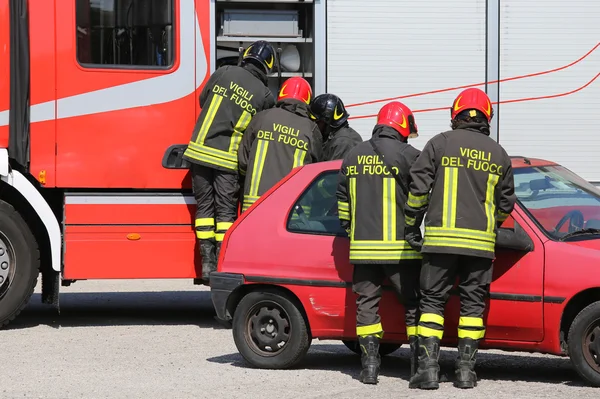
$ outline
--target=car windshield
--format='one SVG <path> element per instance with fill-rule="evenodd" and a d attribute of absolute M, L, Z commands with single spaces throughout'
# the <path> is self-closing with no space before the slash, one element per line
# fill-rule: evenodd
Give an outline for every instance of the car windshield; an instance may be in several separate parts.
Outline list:
<path fill-rule="evenodd" d="M 557 165 L 520 168 L 514 168 L 515 192 L 521 204 L 525 207 L 546 233 L 555 239 L 563 239 L 585 233 L 590 233 L 590 238 L 600 238 L 599 233 L 593 229 L 600 229 L 600 190 L 574 173 L 563 167 Z"/>

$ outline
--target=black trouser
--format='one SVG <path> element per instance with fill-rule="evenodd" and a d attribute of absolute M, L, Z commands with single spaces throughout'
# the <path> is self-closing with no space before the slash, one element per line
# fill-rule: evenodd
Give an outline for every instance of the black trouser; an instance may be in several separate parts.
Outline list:
<path fill-rule="evenodd" d="M 492 259 L 470 256 L 447 254 L 423 254 L 423 263 L 420 279 L 421 294 L 420 303 L 420 318 L 418 332 L 421 337 L 435 337 L 442 338 L 444 327 L 444 309 L 450 293 L 457 276 L 459 277 L 459 291 L 461 304 L 458 331 L 458 338 L 471 338 L 477 340 L 483 338 L 485 331 L 483 316 L 485 309 L 485 299 L 489 292 L 492 276 Z"/>
<path fill-rule="evenodd" d="M 388 277 L 395 291 L 403 303 L 405 310 L 405 318 L 408 335 L 416 335 L 418 316 L 417 318 L 418 308 L 419 280 L 421 260 L 409 260 L 389 265 L 365 264 L 354 264 L 353 281 L 353 292 L 358 295 L 356 302 L 357 308 L 357 336 L 375 335 L 381 338 L 383 334 L 383 330 L 379 313 L 379 305 L 382 294 L 382 284 L 385 278 Z"/>
<path fill-rule="evenodd" d="M 222 241 L 226 231 L 233 223 L 236 219 L 239 196 L 239 188 L 238 175 L 232 172 L 226 172 L 200 165 L 193 164 L 191 169 L 192 177 L 192 186 L 197 205 L 195 220 L 196 235 L 198 239 L 202 240 L 207 239 L 214 239 L 218 242 Z"/>

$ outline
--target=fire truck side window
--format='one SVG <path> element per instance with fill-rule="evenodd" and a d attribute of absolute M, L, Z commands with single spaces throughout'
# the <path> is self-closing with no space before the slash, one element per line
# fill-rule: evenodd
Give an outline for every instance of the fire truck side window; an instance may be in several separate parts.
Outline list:
<path fill-rule="evenodd" d="M 137 69 L 151 67 L 170 67 L 173 62 L 175 44 L 173 39 L 174 25 L 174 0 L 76 0 L 76 11 L 77 58 L 80 65 L 92 67 L 118 67 L 137 66 Z"/>

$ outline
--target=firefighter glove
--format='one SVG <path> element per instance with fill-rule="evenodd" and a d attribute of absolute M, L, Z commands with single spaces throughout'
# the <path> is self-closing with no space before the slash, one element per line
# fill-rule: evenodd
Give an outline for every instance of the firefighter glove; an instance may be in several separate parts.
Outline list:
<path fill-rule="evenodd" d="M 404 233 L 405 239 L 412 248 L 420 253 L 423 243 L 423 239 L 420 228 L 417 226 L 406 226 Z"/>

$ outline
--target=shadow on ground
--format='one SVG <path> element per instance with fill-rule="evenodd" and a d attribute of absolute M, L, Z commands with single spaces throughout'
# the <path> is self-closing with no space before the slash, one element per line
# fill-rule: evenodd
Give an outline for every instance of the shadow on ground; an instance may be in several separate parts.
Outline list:
<path fill-rule="evenodd" d="M 575 371 L 568 358 L 554 357 L 542 357 L 492 353 L 483 352 L 478 353 L 477 372 L 480 381 L 523 381 L 560 384 L 572 386 L 587 386 Z M 342 343 L 338 344 L 321 344 L 313 345 L 298 368 L 303 369 L 336 371 L 348 375 L 357 380 L 360 372 L 360 358 L 348 350 Z M 404 380 L 408 384 L 410 368 L 408 349 L 406 345 L 400 349 L 382 359 L 381 375 Z M 442 382 L 451 382 L 454 378 L 454 363 L 457 351 L 450 348 L 442 348 L 440 359 L 441 372 L 440 377 Z M 206 359 L 210 362 L 225 364 L 242 368 L 251 368 L 239 353 L 235 353 Z"/>
<path fill-rule="evenodd" d="M 208 291 L 155 291 L 151 292 L 137 292 L 61 293 L 60 300 L 60 313 L 53 306 L 41 304 L 40 294 L 34 294 L 25 310 L 12 322 L 5 329 L 21 329 L 44 325 L 58 328 L 127 325 L 196 325 L 203 328 L 211 328 L 218 329 L 225 328 L 216 321 L 214 308 Z"/>

